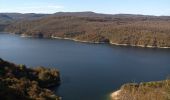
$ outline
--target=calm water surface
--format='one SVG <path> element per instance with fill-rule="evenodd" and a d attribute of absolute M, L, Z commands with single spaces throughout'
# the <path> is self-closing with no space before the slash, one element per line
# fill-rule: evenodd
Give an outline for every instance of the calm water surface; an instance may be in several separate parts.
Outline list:
<path fill-rule="evenodd" d="M 6 60 L 14 62 L 18 64 L 25 64 L 28 66 L 36 66 L 41 65 L 49 67 L 53 67 L 60 70 L 62 79 L 62 83 L 59 87 L 55 89 L 55 93 L 63 97 L 63 100 L 108 100 L 109 93 L 119 88 L 123 83 L 130 82 L 155 81 L 165 79 L 170 73 L 170 49 L 153 49 L 130 47 L 124 47 L 116 46 L 105 44 L 90 44 L 75 42 L 67 40 L 48 39 L 26 38 L 22 38 L 16 35 L 4 34 L 0 34 L 0 57 Z"/>

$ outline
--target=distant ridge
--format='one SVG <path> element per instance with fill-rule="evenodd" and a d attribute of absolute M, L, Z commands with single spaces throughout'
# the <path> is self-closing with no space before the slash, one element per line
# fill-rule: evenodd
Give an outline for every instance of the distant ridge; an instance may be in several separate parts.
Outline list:
<path fill-rule="evenodd" d="M 41 14 L 29 13 L 25 14 L 17 13 L 0 13 L 0 15 L 5 15 L 13 19 L 14 20 L 27 19 L 35 19 L 49 15 L 50 14 Z M 0 18 L 1 18 L 1 17 L 0 16 Z"/>
<path fill-rule="evenodd" d="M 110 17 L 114 15 L 109 14 L 105 14 L 97 13 L 89 11 L 84 11 L 86 12 L 59 12 L 55 13 L 55 15 L 60 16 L 72 16 L 85 17 L 107 17 L 105 16 Z"/>
<path fill-rule="evenodd" d="M 44 17 L 49 16 L 70 16 L 85 17 L 162 17 L 169 18 L 170 16 L 158 16 L 150 15 L 134 14 L 109 14 L 97 13 L 90 11 L 86 11 L 82 12 L 57 12 L 53 14 L 44 14 L 28 13 L 23 14 L 21 13 L 0 13 L 0 20 L 2 16 L 10 17 L 11 18 L 15 20 L 18 19 L 35 19 Z"/>

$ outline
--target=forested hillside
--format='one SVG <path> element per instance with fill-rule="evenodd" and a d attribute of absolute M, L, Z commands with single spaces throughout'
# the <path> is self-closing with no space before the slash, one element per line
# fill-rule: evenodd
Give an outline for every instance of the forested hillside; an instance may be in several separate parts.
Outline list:
<path fill-rule="evenodd" d="M 82 12 L 68 13 L 61 12 L 50 15 L 34 20 L 26 20 L 18 21 L 9 25 L 5 28 L 5 31 L 20 34 L 22 34 L 35 37 L 51 37 L 70 38 L 75 40 L 91 42 L 104 42 L 116 44 L 127 45 L 137 46 L 152 47 L 170 47 L 170 17 L 166 16 L 149 16 L 139 15 L 121 14 L 113 15 L 105 14 L 101 14 L 90 12 Z"/>
<path fill-rule="evenodd" d="M 7 27 L 9 25 L 18 21 L 25 20 L 34 20 L 50 15 L 48 14 L 38 14 L 30 13 L 26 14 L 16 13 L 0 13 L 0 31 L 3 31 L 5 27 Z"/>

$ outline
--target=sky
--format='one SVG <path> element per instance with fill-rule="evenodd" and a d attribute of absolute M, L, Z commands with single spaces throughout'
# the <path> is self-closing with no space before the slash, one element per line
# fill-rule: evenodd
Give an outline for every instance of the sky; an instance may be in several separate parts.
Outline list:
<path fill-rule="evenodd" d="M 114 14 L 135 14 L 154 15 L 170 15 L 170 0 L 0 0 L 0 13 L 5 12 L 9 12 L 28 13 L 47 13 L 66 12 L 74 12 L 91 11 L 99 13 Z"/>

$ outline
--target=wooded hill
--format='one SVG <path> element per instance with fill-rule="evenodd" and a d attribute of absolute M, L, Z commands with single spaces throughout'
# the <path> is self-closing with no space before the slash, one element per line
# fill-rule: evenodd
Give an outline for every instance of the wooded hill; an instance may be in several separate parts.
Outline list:
<path fill-rule="evenodd" d="M 55 69 L 50 69 L 42 67 L 32 68 L 28 68 L 24 65 L 20 64 L 21 65 L 18 65 L 5 61 L 0 58 L 0 94 L 1 100 L 61 100 L 60 97 L 56 96 L 51 90 L 47 89 L 48 88 L 52 86 L 58 86 L 60 83 L 60 78 L 59 71 Z"/>
<path fill-rule="evenodd" d="M 170 17 L 168 16 L 152 16 L 142 15 L 120 14 L 115 15 L 105 14 L 100 14 L 92 12 L 76 12 L 72 13 L 66 12 L 61 12 L 53 14 L 44 16 L 37 19 L 29 20 L 23 19 L 25 20 L 16 21 L 4 28 L 4 31 L 14 33 L 27 35 L 35 37 L 53 37 L 70 38 L 75 40 L 93 42 L 103 42 L 119 44 L 126 45 L 140 46 L 149 47 L 147 46 L 158 47 L 170 47 Z"/>

